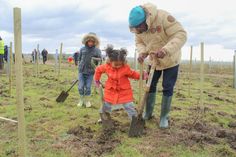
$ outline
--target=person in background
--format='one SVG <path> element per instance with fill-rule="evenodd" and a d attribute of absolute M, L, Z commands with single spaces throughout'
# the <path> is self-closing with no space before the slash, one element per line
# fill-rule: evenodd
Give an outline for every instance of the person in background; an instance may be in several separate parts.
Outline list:
<path fill-rule="evenodd" d="M 8 62 L 8 46 L 6 44 L 4 47 L 4 58 L 5 62 Z"/>
<path fill-rule="evenodd" d="M 74 62 L 75 66 L 78 66 L 78 60 L 79 52 L 77 50 L 73 55 Z"/>
<path fill-rule="evenodd" d="M 3 61 L 4 57 L 4 42 L 0 36 L 0 70 L 2 71 L 4 67 L 4 59 Z"/>
<path fill-rule="evenodd" d="M 37 54 L 37 50 L 35 48 L 32 52 L 31 57 L 32 55 L 32 62 L 35 63 L 36 63 L 37 57 L 38 57 Z"/>
<path fill-rule="evenodd" d="M 41 53 L 43 58 L 43 64 L 45 64 L 47 60 L 48 51 L 44 48 Z"/>
<path fill-rule="evenodd" d="M 80 101 L 78 104 L 79 107 L 81 107 L 85 105 L 87 107 L 91 107 L 91 104 L 89 100 L 90 99 L 91 91 L 91 87 L 95 70 L 93 66 L 91 64 L 92 58 L 101 58 L 101 52 L 99 48 L 99 40 L 96 34 L 94 33 L 89 33 L 85 35 L 82 40 L 82 44 L 84 44 L 84 47 L 81 48 L 78 56 L 78 60 L 79 64 L 78 68 L 79 74 L 78 78 L 79 82 L 78 88 L 80 96 Z"/>
<path fill-rule="evenodd" d="M 68 61 L 70 68 L 73 63 L 73 57 L 71 56 L 70 55 L 67 59 L 67 60 Z"/>

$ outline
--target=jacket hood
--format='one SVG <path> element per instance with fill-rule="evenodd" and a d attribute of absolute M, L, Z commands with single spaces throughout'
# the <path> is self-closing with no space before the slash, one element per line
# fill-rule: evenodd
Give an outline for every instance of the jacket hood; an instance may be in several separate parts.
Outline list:
<path fill-rule="evenodd" d="M 82 44 L 84 44 L 85 45 L 87 41 L 92 40 L 96 41 L 95 42 L 95 46 L 98 48 L 100 44 L 100 43 L 99 39 L 95 33 L 89 33 L 85 35 L 82 40 Z"/>
<path fill-rule="evenodd" d="M 146 22 L 148 26 L 148 30 L 150 28 L 157 17 L 157 8 L 154 4 L 150 3 L 145 3 L 147 4 L 143 4 L 142 6 L 145 11 L 146 15 Z"/>

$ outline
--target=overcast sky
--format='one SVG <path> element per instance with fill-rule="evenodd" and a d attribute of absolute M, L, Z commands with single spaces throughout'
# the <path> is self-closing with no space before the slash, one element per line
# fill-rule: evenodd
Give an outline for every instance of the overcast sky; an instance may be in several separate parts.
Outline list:
<path fill-rule="evenodd" d="M 149 2 L 154 3 L 158 8 L 163 9 L 169 12 L 179 21 L 180 21 L 188 33 L 188 40 L 183 49 L 182 59 L 189 59 L 190 45 L 194 45 L 194 53 L 193 57 L 198 59 L 200 54 L 199 49 L 200 42 L 205 42 L 205 58 L 207 61 L 210 57 L 215 60 L 220 60 L 231 61 L 233 57 L 233 53 L 236 48 L 236 16 L 235 1 L 231 0 L 218 1 L 212 0 L 197 0 L 193 1 L 187 0 L 150 0 L 148 1 L 136 0 L 67 0 L 63 1 L 59 0 L 0 0 L 0 36 L 5 40 L 6 44 L 13 40 L 13 7 L 20 7 L 22 10 L 23 53 L 29 53 L 35 48 L 37 44 L 40 44 L 40 49 L 46 48 L 52 53 L 58 48 L 62 41 L 64 44 L 64 53 L 73 52 L 79 50 L 82 45 L 80 40 L 84 34 L 90 32 L 94 32 L 101 38 L 101 48 L 110 43 L 118 47 L 126 47 L 129 51 L 129 56 L 133 56 L 134 52 L 134 35 L 129 32 L 128 23 L 128 17 L 130 9 L 135 6 Z"/>

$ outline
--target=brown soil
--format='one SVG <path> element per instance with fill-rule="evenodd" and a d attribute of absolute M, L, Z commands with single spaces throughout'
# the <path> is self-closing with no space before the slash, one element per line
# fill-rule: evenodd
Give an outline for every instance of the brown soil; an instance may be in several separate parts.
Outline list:
<path fill-rule="evenodd" d="M 55 144 L 53 144 L 53 148 L 58 149 L 65 149 L 65 150 L 70 152 L 73 156 L 83 156 L 87 157 L 94 156 L 100 156 L 106 153 L 112 152 L 121 142 L 119 138 L 115 137 L 114 134 L 117 131 L 121 131 L 121 127 L 119 123 L 115 121 L 114 120 L 115 128 L 103 130 L 99 133 L 97 133 L 89 127 L 85 127 L 78 125 L 77 127 L 69 129 L 67 133 L 68 134 L 68 138 L 64 140 L 62 140 Z"/>

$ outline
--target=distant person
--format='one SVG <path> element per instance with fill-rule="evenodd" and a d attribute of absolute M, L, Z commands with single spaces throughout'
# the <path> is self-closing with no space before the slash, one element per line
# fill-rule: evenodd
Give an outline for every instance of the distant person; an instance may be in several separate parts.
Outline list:
<path fill-rule="evenodd" d="M 4 42 L 0 36 L 0 70 L 3 70 L 4 66 L 4 59 L 3 61 L 4 57 Z"/>
<path fill-rule="evenodd" d="M 32 63 L 35 63 L 35 54 L 34 50 L 36 49 L 34 49 L 31 54 L 32 59 Z"/>
<path fill-rule="evenodd" d="M 36 49 L 35 48 L 32 52 L 31 57 L 32 55 L 32 62 L 35 63 L 36 63 L 36 62 L 38 55 L 36 54 L 38 54 Z"/>
<path fill-rule="evenodd" d="M 129 17 L 129 26 L 132 33 L 135 33 L 135 40 L 136 48 L 139 54 L 138 59 L 139 63 L 143 63 L 144 59 L 149 55 L 150 61 L 149 70 L 151 67 L 151 65 L 155 66 L 155 70 L 150 89 L 147 99 L 146 104 L 146 110 L 144 116 L 144 118 L 148 120 L 152 118 L 152 115 L 155 103 L 157 87 L 157 84 L 163 73 L 163 80 L 162 82 L 163 92 L 161 105 L 160 122 L 159 124 L 160 128 L 168 128 L 169 124 L 168 121 L 171 105 L 174 87 L 177 79 L 179 67 L 181 56 L 181 49 L 185 43 L 187 38 L 187 33 L 179 22 L 169 13 L 163 10 L 158 9 L 154 4 L 148 3 L 146 4 L 134 7 L 130 12 Z"/>
<path fill-rule="evenodd" d="M 43 58 L 43 64 L 45 64 L 47 60 L 48 52 L 46 49 L 43 49 L 41 53 Z"/>
<path fill-rule="evenodd" d="M 4 58 L 5 62 L 8 62 L 8 46 L 6 44 L 4 47 Z"/>
<path fill-rule="evenodd" d="M 73 56 L 75 66 L 79 65 L 78 64 L 78 60 L 79 52 L 78 51 L 74 53 Z"/>
<path fill-rule="evenodd" d="M 89 33 L 85 35 L 82 40 L 82 44 L 84 44 L 84 47 L 81 48 L 79 54 L 78 59 L 79 65 L 78 70 L 79 68 L 79 77 L 78 75 L 79 83 L 78 88 L 80 96 L 80 101 L 78 104 L 79 108 L 80 107 L 85 105 L 87 107 L 91 107 L 91 104 L 89 100 L 90 99 L 91 91 L 91 87 L 93 80 L 94 73 L 95 71 L 94 67 L 92 67 L 91 63 L 92 57 L 99 58 L 101 58 L 101 52 L 99 48 L 99 40 L 96 34 L 94 33 Z"/>
<path fill-rule="evenodd" d="M 69 64 L 70 67 L 73 63 L 73 57 L 71 56 L 70 55 L 67 59 L 67 60 Z"/>

